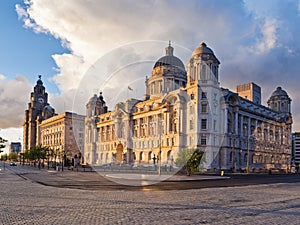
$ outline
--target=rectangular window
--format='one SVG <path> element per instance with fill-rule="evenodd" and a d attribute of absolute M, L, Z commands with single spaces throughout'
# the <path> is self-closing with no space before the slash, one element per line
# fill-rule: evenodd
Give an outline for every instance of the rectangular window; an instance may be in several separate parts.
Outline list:
<path fill-rule="evenodd" d="M 202 104 L 201 107 L 202 113 L 207 113 L 207 104 Z"/>
<path fill-rule="evenodd" d="M 201 130 L 206 130 L 207 128 L 207 119 L 201 119 Z"/>
<path fill-rule="evenodd" d="M 201 145 L 206 145 L 206 137 L 201 137 Z"/>
<path fill-rule="evenodd" d="M 202 98 L 203 99 L 207 99 L 207 93 L 206 92 L 202 92 L 201 96 Z"/>
<path fill-rule="evenodd" d="M 193 128 L 193 120 L 191 118 L 190 123 L 190 130 L 194 129 Z"/>

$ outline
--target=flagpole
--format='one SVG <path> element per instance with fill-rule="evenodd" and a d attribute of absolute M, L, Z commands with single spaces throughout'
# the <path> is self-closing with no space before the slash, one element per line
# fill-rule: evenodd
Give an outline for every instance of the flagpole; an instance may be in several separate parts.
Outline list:
<path fill-rule="evenodd" d="M 133 89 L 129 86 L 128 85 L 127 92 L 127 99 L 129 99 L 129 91 L 133 91 Z"/>

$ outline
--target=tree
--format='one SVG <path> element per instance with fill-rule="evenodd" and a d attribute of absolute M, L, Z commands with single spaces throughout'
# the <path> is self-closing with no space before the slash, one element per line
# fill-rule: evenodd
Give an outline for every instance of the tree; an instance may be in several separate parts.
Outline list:
<path fill-rule="evenodd" d="M 5 144 L 4 143 L 8 141 L 6 140 L 1 137 L 0 138 L 0 153 L 1 153 L 4 151 L 1 149 L 5 148 Z"/>
<path fill-rule="evenodd" d="M 8 157 L 7 154 L 3 154 L 5 155 L 1 155 L 1 160 L 2 160 L 6 161 Z"/>
<path fill-rule="evenodd" d="M 17 160 L 18 158 L 18 154 L 14 152 L 9 153 L 9 157 L 8 155 L 9 160 Z"/>
<path fill-rule="evenodd" d="M 49 150 L 49 147 L 44 147 L 40 144 L 36 146 L 35 146 L 33 150 L 34 152 L 35 159 L 39 160 L 38 161 L 38 167 L 40 170 L 41 164 L 41 159 L 42 161 L 42 165 L 44 165 L 44 160 L 47 159 L 47 154 Z"/>
<path fill-rule="evenodd" d="M 178 167 L 182 167 L 182 168 L 186 169 L 187 175 L 190 176 L 191 172 L 195 172 L 199 170 L 199 166 L 204 153 L 203 152 L 198 150 L 198 149 L 193 148 L 189 148 L 187 149 L 183 149 L 178 152 L 178 155 L 175 161 L 175 165 Z"/>
<path fill-rule="evenodd" d="M 45 147 L 40 144 L 29 150 L 26 150 L 24 154 L 24 159 L 31 160 L 29 161 L 34 161 L 34 165 L 35 164 L 37 160 L 38 164 L 39 169 L 41 165 L 41 159 L 42 161 L 42 165 L 44 165 L 44 160 L 48 158 L 46 157 L 49 157 L 48 151 L 49 153 L 49 147 Z"/>

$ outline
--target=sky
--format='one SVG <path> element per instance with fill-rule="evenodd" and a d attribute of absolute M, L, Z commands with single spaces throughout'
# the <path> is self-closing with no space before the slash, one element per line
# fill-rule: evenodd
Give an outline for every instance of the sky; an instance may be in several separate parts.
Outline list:
<path fill-rule="evenodd" d="M 220 82 L 222 87 L 234 90 L 236 85 L 252 81 L 262 87 L 262 103 L 265 105 L 272 92 L 280 85 L 292 97 L 293 131 L 300 131 L 300 91 L 299 87 L 300 77 L 299 57 L 300 53 L 300 2 L 296 0 L 226 0 L 222 1 L 216 0 L 146 0 L 137 1 L 129 0 L 74 0 L 70 1 L 52 0 L 0 0 L 0 135 L 10 141 L 22 141 L 22 125 L 30 94 L 40 74 L 49 96 L 49 101 L 59 114 L 65 111 L 74 111 L 84 115 L 85 104 L 93 94 L 102 91 L 110 109 L 119 101 L 145 92 L 144 85 L 145 77 L 151 75 L 151 70 L 156 60 L 165 54 L 164 50 L 170 39 L 175 53 L 186 65 L 193 51 L 201 42 L 205 42 L 214 52 L 220 62 Z M 126 91 L 128 86 L 132 86 L 133 92 Z"/>

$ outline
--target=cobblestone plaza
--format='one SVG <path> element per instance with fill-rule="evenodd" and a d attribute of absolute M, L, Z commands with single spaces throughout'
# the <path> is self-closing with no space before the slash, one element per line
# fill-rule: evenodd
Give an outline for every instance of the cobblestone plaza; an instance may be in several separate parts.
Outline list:
<path fill-rule="evenodd" d="M 112 190 L 84 190 L 52 187 L 39 184 L 30 180 L 26 180 L 8 170 L 0 171 L 0 224 L 255 224 L 299 224 L 300 218 L 300 190 L 299 183 L 287 183 L 256 185 L 237 187 L 196 189 L 189 190 L 151 191 L 145 187 L 142 191 Z"/>

